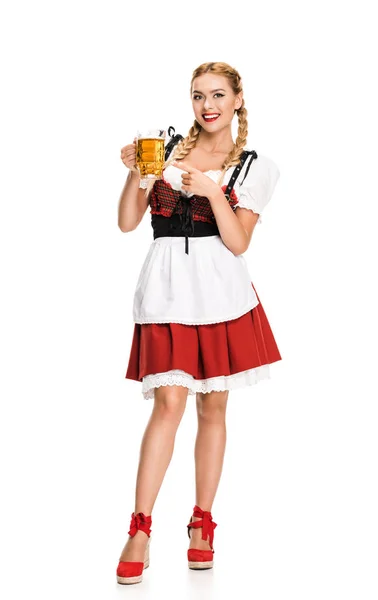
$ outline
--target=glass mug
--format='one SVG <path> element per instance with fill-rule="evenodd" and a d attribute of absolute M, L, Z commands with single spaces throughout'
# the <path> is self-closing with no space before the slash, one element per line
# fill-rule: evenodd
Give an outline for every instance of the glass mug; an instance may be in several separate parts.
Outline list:
<path fill-rule="evenodd" d="M 154 180 L 161 179 L 165 160 L 165 143 L 166 131 L 157 129 L 148 129 L 143 131 L 138 131 L 136 137 L 136 166 L 139 171 L 141 180 Z"/>

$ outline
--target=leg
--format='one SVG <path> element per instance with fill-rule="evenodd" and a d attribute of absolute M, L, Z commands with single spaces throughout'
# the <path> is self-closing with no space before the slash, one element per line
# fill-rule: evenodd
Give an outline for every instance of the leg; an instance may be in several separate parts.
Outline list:
<path fill-rule="evenodd" d="M 176 433 L 185 410 L 188 392 L 187 388 L 180 386 L 163 386 L 155 389 L 154 407 L 142 439 L 135 494 L 135 513 L 142 512 L 146 515 L 151 515 L 154 504 L 172 456 Z M 135 536 L 129 538 L 122 552 L 120 560 L 125 561 L 143 561 L 144 554 L 148 537 L 144 532 L 138 530 Z"/>
<path fill-rule="evenodd" d="M 218 486 L 222 470 L 226 443 L 226 425 L 225 418 L 229 391 L 222 392 L 198 393 L 196 399 L 198 422 L 198 429 L 195 447 L 196 485 L 196 504 L 204 510 L 211 511 L 214 499 Z M 206 550 L 210 549 L 209 542 L 201 539 L 202 529 L 192 529 L 191 532 L 190 548 L 196 548 Z M 199 520 L 195 516 L 192 520 Z"/>

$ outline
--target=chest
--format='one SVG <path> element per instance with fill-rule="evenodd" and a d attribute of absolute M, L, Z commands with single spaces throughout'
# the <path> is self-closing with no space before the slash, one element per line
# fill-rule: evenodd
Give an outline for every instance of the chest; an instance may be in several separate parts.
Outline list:
<path fill-rule="evenodd" d="M 171 183 L 163 178 L 155 182 L 150 195 L 150 214 L 159 214 L 170 218 L 175 213 L 183 213 L 183 204 L 189 202 L 191 215 L 194 221 L 214 222 L 215 219 L 210 202 L 207 197 L 192 195 L 189 199 L 182 196 L 181 191 L 173 188 Z M 235 194 L 232 194 L 228 201 L 232 209 L 238 200 Z"/>
<path fill-rule="evenodd" d="M 206 152 L 199 148 L 194 147 L 184 159 L 186 164 L 203 172 L 204 173 L 212 171 L 212 172 L 221 171 L 224 162 L 228 155 L 228 153 L 218 152 L 210 153 Z"/>

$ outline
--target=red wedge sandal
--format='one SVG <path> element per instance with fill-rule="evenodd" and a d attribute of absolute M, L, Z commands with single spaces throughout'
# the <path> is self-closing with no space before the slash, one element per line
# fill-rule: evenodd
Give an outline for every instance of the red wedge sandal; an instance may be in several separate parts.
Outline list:
<path fill-rule="evenodd" d="M 190 528 L 192 527 L 197 528 L 202 527 L 202 539 L 206 541 L 209 536 L 209 542 L 211 550 L 204 550 L 192 548 L 188 549 L 187 553 L 188 561 L 188 565 L 190 569 L 209 569 L 213 567 L 213 557 L 214 551 L 213 546 L 214 530 L 217 525 L 212 519 L 211 511 L 204 511 L 196 504 L 193 510 L 193 514 L 190 519 L 190 523 L 187 526 L 189 539 L 190 537 Z M 201 519 L 197 521 L 192 521 L 192 516 Z"/>
<path fill-rule="evenodd" d="M 149 555 L 150 537 L 152 520 L 151 516 L 146 516 L 144 513 L 140 512 L 136 514 L 133 512 L 131 516 L 130 529 L 128 533 L 133 538 L 138 530 L 142 530 L 147 534 L 148 538 L 144 559 L 144 562 L 130 561 L 119 561 L 116 574 L 118 583 L 123 584 L 132 584 L 141 582 L 143 577 L 143 570 L 149 566 Z"/>

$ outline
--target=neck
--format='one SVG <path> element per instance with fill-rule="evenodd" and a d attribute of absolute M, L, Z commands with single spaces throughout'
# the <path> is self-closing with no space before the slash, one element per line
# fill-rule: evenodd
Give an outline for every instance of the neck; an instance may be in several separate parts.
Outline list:
<path fill-rule="evenodd" d="M 228 125 L 220 130 L 213 133 L 209 133 L 203 129 L 200 131 L 196 146 L 210 153 L 218 152 L 227 154 L 233 149 L 234 145 L 232 137 L 231 129 L 231 125 Z"/>

